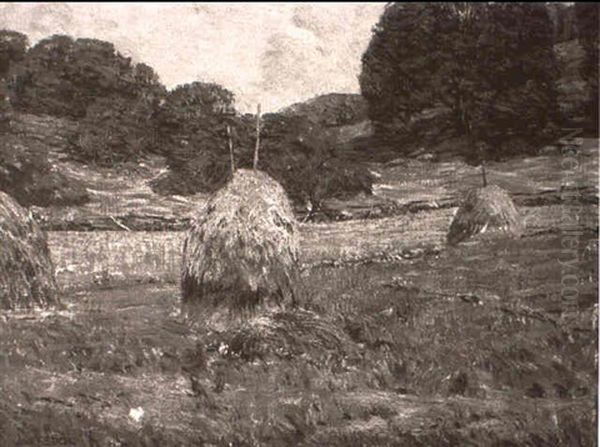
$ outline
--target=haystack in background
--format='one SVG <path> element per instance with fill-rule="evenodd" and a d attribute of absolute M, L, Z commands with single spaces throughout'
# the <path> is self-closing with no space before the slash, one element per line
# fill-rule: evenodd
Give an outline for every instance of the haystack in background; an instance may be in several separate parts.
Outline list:
<path fill-rule="evenodd" d="M 46 235 L 26 210 L 8 195 L 0 191 L 0 308 L 9 309 L 40 307 L 44 307 L 58 302 L 57 288 L 54 276 L 54 267 L 51 260 Z"/>
<path fill-rule="evenodd" d="M 245 310 L 255 309 L 257 305 L 293 301 L 297 293 L 298 275 L 297 271 L 298 249 L 298 234 L 292 208 L 284 189 L 263 171 L 240 169 L 235 171 L 230 181 L 212 196 L 205 206 L 201 208 L 189 231 L 184 243 L 182 280 L 181 285 L 184 306 L 189 310 L 189 304 L 200 304 L 192 307 L 208 310 L 222 309 L 239 314 Z"/>
<path fill-rule="evenodd" d="M 462 204 L 458 209 L 451 224 L 447 237 L 448 245 L 454 245 L 466 240 L 478 234 L 485 233 L 493 237 L 497 236 L 520 237 L 524 231 L 524 223 L 508 193 L 497 185 L 490 185 L 468 191 Z"/>

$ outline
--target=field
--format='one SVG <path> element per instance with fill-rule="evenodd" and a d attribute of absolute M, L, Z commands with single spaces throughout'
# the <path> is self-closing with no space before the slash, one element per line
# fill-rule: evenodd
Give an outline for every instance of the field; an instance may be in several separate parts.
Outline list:
<path fill-rule="evenodd" d="M 440 206 L 383 218 L 302 224 L 302 309 L 275 309 L 224 332 L 180 313 L 178 282 L 182 233 L 141 231 L 50 232 L 50 242 L 63 295 L 63 308 L 57 311 L 5 312 L 0 315 L 0 445 L 153 446 L 197 445 L 216 446 L 358 446 L 362 445 L 445 446 L 487 445 L 504 446 L 596 446 L 598 243 L 596 153 L 586 174 L 579 177 L 583 194 L 570 201 L 561 199 L 560 158 L 540 157 L 538 165 L 523 163 L 528 173 L 516 176 L 496 165 L 491 177 L 521 189 L 513 192 L 527 221 L 527 233 L 518 241 L 479 240 L 448 248 L 443 241 L 455 207 L 456 188 L 452 191 L 442 163 L 429 172 L 431 180 L 403 178 L 416 170 L 390 165 L 383 170 L 379 189 L 408 203 L 436 203 Z"/>

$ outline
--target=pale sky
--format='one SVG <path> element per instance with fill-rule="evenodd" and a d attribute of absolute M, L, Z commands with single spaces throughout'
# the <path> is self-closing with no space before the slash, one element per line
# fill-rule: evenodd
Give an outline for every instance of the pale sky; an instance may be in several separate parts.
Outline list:
<path fill-rule="evenodd" d="M 369 42 L 372 30 L 386 3 L 128 3 L 0 3 L 0 28 L 11 29 L 28 34 L 31 44 L 53 34 L 66 34 L 76 37 L 87 37 L 110 41 L 123 54 L 131 57 L 136 62 L 145 62 L 156 70 L 162 82 L 169 88 L 191 81 L 217 82 L 235 93 L 237 110 L 252 112 L 260 101 L 264 111 L 273 111 L 298 101 L 302 101 L 323 93 L 359 93 L 358 76 L 360 69 L 360 59 Z"/>

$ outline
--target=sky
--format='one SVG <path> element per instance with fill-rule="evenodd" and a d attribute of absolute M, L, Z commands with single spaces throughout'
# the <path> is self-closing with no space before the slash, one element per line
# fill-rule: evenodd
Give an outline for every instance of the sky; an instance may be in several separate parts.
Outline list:
<path fill-rule="evenodd" d="M 112 42 L 118 51 L 138 62 L 144 62 L 153 67 L 167 88 L 194 81 L 217 82 L 235 93 L 237 109 L 243 112 L 254 111 L 260 101 L 263 111 L 275 111 L 285 106 L 325 93 L 359 93 L 358 79 L 361 56 L 369 43 L 372 28 L 383 11 L 385 3 L 337 3 L 0 3 L 0 28 L 11 29 L 27 34 L 32 44 L 45 37 L 55 34 L 66 34 L 76 37 L 95 38 Z"/>

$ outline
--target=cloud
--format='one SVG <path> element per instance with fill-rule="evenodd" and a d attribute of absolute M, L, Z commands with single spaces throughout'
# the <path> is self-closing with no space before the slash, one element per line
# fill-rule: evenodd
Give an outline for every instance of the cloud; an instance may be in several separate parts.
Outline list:
<path fill-rule="evenodd" d="M 253 110 L 260 100 L 264 110 L 272 110 L 326 92 L 358 92 L 357 76 L 360 69 L 360 58 L 370 39 L 370 31 L 385 6 L 381 3 L 320 4 L 276 3 L 212 3 L 108 3 L 104 4 L 50 3 L 5 3 L 0 6 L 0 27 L 27 33 L 32 44 L 52 34 L 67 34 L 77 37 L 90 37 L 113 42 L 118 50 L 136 61 L 143 61 L 153 67 L 167 87 L 197 80 L 218 82 L 235 93 L 239 110 Z"/>

